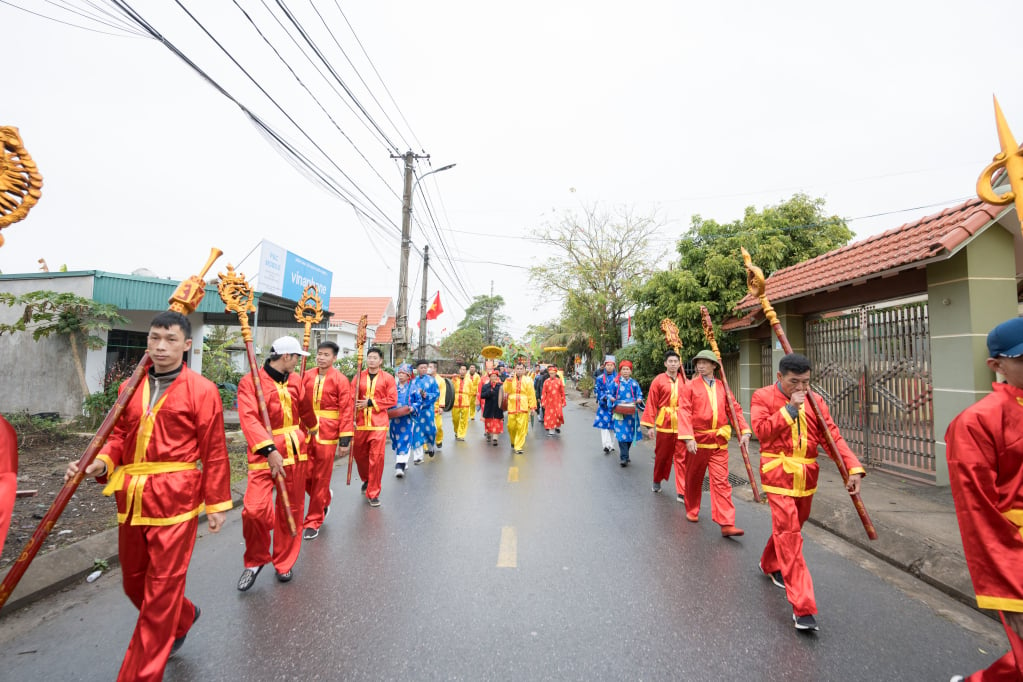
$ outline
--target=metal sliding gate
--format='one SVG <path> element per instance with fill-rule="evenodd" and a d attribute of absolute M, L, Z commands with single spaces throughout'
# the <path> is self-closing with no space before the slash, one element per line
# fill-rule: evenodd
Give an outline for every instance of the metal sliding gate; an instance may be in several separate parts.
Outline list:
<path fill-rule="evenodd" d="M 933 483 L 935 479 L 932 388 L 927 307 L 925 302 L 882 309 L 860 308 L 850 314 L 806 322 L 806 339 L 808 356 L 813 364 L 814 388 L 825 400 L 843 436 L 864 464 L 917 480 Z"/>

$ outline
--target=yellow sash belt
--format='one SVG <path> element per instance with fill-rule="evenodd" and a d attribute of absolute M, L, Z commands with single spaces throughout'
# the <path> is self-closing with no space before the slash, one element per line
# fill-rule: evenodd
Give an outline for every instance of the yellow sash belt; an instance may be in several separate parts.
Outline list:
<path fill-rule="evenodd" d="M 773 453 L 761 452 L 760 456 L 762 460 L 766 458 L 770 460 L 761 464 L 762 473 L 766 473 L 781 466 L 784 472 L 794 476 L 792 491 L 797 492 L 806 492 L 805 471 L 803 466 L 817 463 L 815 458 L 794 457 L 781 453 Z M 763 487 L 767 490 L 767 486 Z"/>
<path fill-rule="evenodd" d="M 109 477 L 108 482 L 102 492 L 106 496 L 110 496 L 124 485 L 125 477 L 129 474 L 137 477 L 132 487 L 128 492 L 129 496 L 128 500 L 129 506 L 133 495 L 136 489 L 141 489 L 147 475 L 189 470 L 198 468 L 198 462 L 144 462 L 135 464 L 124 465 L 116 468 Z"/>
<path fill-rule="evenodd" d="M 670 428 L 671 432 L 677 432 L 678 428 L 677 417 L 677 407 L 673 407 L 669 406 L 663 406 L 660 410 L 655 421 L 656 426 L 660 428 L 664 425 L 664 418 L 666 414 L 670 416 Z"/>
<path fill-rule="evenodd" d="M 340 410 L 315 410 L 316 416 L 320 418 L 335 419 L 340 419 Z"/>
<path fill-rule="evenodd" d="M 714 434 L 717 436 L 723 437 L 726 441 L 730 439 L 732 431 L 730 424 L 726 424 L 717 429 L 701 430 L 697 433 L 706 434 Z M 716 444 L 698 444 L 697 448 L 712 449 L 720 449 L 720 445 Z"/>
<path fill-rule="evenodd" d="M 307 461 L 307 456 L 301 452 L 301 447 L 296 437 L 291 437 L 286 439 L 290 444 L 289 450 L 292 456 L 297 456 L 300 461 Z M 277 428 L 272 431 L 273 435 L 282 435 L 291 434 L 299 431 L 300 427 L 298 424 Z"/>
<path fill-rule="evenodd" d="M 264 470 L 269 470 L 269 465 L 267 461 L 257 463 L 248 463 L 248 471 Z M 295 458 L 290 456 L 283 459 L 283 466 L 289 466 L 295 464 Z"/>

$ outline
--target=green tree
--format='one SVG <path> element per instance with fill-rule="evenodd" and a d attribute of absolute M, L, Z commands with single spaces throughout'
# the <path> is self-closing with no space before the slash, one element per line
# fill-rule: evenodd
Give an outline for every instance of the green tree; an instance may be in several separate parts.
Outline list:
<path fill-rule="evenodd" d="M 463 362 L 475 362 L 480 356 L 480 352 L 485 345 L 484 338 L 480 330 L 473 326 L 461 327 L 445 337 L 439 344 L 442 356 Z"/>
<path fill-rule="evenodd" d="M 580 214 L 567 213 L 559 223 L 546 225 L 534 234 L 545 246 L 556 248 L 543 250 L 557 255 L 530 268 L 530 278 L 543 294 L 563 300 L 565 331 L 587 335 L 594 343 L 594 350 L 589 353 L 591 365 L 595 357 L 612 351 L 620 345 L 619 325 L 625 313 L 635 302 L 634 289 L 651 274 L 650 239 L 661 226 L 655 216 L 636 216 L 627 207 L 608 211 L 592 205 Z"/>
<path fill-rule="evenodd" d="M 746 294 L 746 276 L 739 247 L 745 247 L 765 273 L 796 264 L 845 245 L 854 236 L 842 218 L 825 214 L 825 200 L 799 193 L 783 203 L 758 210 L 748 206 L 742 219 L 723 224 L 694 215 L 690 229 L 677 243 L 678 260 L 666 270 L 654 274 L 638 291 L 636 297 L 640 307 L 633 319 L 634 332 L 638 346 L 629 350 L 642 365 L 636 373 L 651 377 L 661 370 L 665 345 L 659 322 L 668 317 L 678 325 L 683 356 L 690 356 L 706 346 L 701 324 L 700 305 L 706 305 L 716 326 L 732 315 L 734 307 Z M 732 336 L 718 331 L 717 339 L 722 352 L 733 352 L 737 347 Z"/>
<path fill-rule="evenodd" d="M 55 335 L 67 338 L 84 397 L 89 395 L 80 343 L 87 349 L 97 350 L 106 346 L 106 340 L 99 334 L 104 334 L 116 324 L 125 324 L 129 321 L 119 313 L 117 307 L 111 304 L 104 304 L 70 293 L 59 293 L 45 290 L 26 293 L 20 296 L 9 293 L 0 292 L 0 303 L 12 307 L 25 306 L 21 316 L 12 324 L 0 324 L 0 334 L 30 331 L 35 341 Z"/>
<path fill-rule="evenodd" d="M 471 329 L 478 331 L 486 346 L 493 344 L 506 333 L 503 328 L 508 318 L 499 311 L 505 304 L 503 297 L 499 295 L 492 296 L 482 295 L 477 295 L 466 309 L 464 317 L 458 326 L 458 330 Z"/>
<path fill-rule="evenodd" d="M 231 332 L 227 326 L 215 325 L 208 329 L 208 333 L 204 336 L 203 343 L 202 374 L 216 384 L 228 383 L 237 384 L 241 374 L 233 364 L 230 349 L 241 342 L 241 332 Z"/>

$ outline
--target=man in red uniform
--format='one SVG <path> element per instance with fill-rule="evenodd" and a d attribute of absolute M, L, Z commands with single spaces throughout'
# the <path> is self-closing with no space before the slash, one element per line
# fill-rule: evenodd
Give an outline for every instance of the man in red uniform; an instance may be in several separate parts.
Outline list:
<path fill-rule="evenodd" d="M 184 354 L 191 346 L 191 326 L 186 316 L 170 311 L 158 314 L 151 323 L 146 346 L 153 363 L 146 378 L 127 405 L 104 448 L 84 473 L 108 483 L 103 494 L 115 494 L 119 527 L 119 557 L 124 591 L 139 611 L 137 624 L 119 673 L 118 680 L 161 680 L 168 657 L 180 648 L 201 610 L 184 596 L 186 576 L 204 503 L 210 532 L 218 533 L 231 506 L 230 475 L 220 395 L 214 384 L 183 365 Z M 77 461 L 68 465 L 64 481 L 70 480 L 78 471 Z"/>
<path fill-rule="evenodd" d="M 351 440 L 354 432 L 352 399 L 348 379 L 333 366 L 340 348 L 333 342 L 327 341 L 319 344 L 316 356 L 316 368 L 308 369 L 304 376 L 304 391 L 311 401 L 318 423 L 318 430 L 308 443 L 309 455 L 305 491 L 310 496 L 303 527 L 303 539 L 310 540 L 317 537 L 332 500 L 331 478 L 334 466 L 335 456 L 339 450 L 342 456 L 349 454 Z"/>
<path fill-rule="evenodd" d="M 547 369 L 549 376 L 542 383 L 542 390 L 541 403 L 543 407 L 543 423 L 547 436 L 555 436 L 557 431 L 564 423 L 563 410 L 567 403 L 564 384 L 558 375 L 556 366 L 552 364 Z"/>
<path fill-rule="evenodd" d="M 677 497 L 678 502 L 684 501 L 685 489 L 685 467 L 686 449 L 684 441 L 678 439 L 678 418 L 679 392 L 686 381 L 679 371 L 681 364 L 679 354 L 673 350 L 668 350 L 665 355 L 664 364 L 666 371 L 656 377 L 651 384 L 640 425 L 648 429 L 648 437 L 654 441 L 655 458 L 652 491 L 659 494 L 661 487 L 661 482 L 670 479 L 672 464 L 675 463 L 675 474 Z"/>
<path fill-rule="evenodd" d="M 690 492 L 685 499 L 686 517 L 689 522 L 698 522 L 704 476 L 709 467 L 712 519 L 720 526 L 723 537 L 740 536 L 745 532 L 735 526 L 735 509 L 731 496 L 731 487 L 728 481 L 729 443 L 732 427 L 729 422 L 728 400 L 732 402 L 743 444 L 748 444 L 751 432 L 742 415 L 742 408 L 721 382 L 714 379 L 718 364 L 715 354 L 709 350 L 702 350 L 693 359 L 696 375 L 679 393 L 679 439 L 685 441 L 687 452 L 685 467 L 686 489 Z"/>
<path fill-rule="evenodd" d="M 307 434 L 314 435 L 317 430 L 317 420 L 310 400 L 305 394 L 302 378 L 293 372 L 302 355 L 308 355 L 295 337 L 285 336 L 274 341 L 267 359 L 258 374 L 272 429 L 270 434 L 265 426 L 251 372 L 241 378 L 238 388 L 238 409 L 241 428 L 248 444 L 248 480 L 243 504 L 244 568 L 237 585 L 238 590 L 245 591 L 251 588 L 264 565 L 273 562 L 278 582 L 289 582 L 293 577 L 293 568 L 299 554 L 301 539 L 291 535 L 283 499 L 278 495 L 275 502 L 275 479 L 283 475 L 295 523 L 301 523 L 305 507 L 305 467 Z"/>
<path fill-rule="evenodd" d="M 758 389 L 751 399 L 751 422 L 761 446 L 761 483 L 771 510 L 772 534 L 761 557 L 760 568 L 777 585 L 786 589 L 788 599 L 793 608 L 793 620 L 797 630 L 819 630 L 815 617 L 817 610 L 811 578 L 803 556 L 801 528 L 809 516 L 819 473 L 817 459 L 818 447 L 825 447 L 825 437 L 817 420 L 804 404 L 810 386 L 811 368 L 809 360 L 801 354 L 787 354 L 780 360 L 776 384 Z M 842 437 L 824 402 L 817 399 L 817 404 L 850 474 L 847 490 L 857 494 L 865 471 Z"/>
<path fill-rule="evenodd" d="M 993 383 L 993 392 L 954 418 L 946 433 L 947 456 L 951 488 L 963 542 L 964 551 L 979 607 L 998 610 L 1010 644 L 1010 651 L 985 670 L 978 671 L 966 679 L 973 681 L 1023 681 L 1023 318 L 1014 318 L 995 327 L 988 336 L 988 368 L 1005 378 L 1005 383 Z"/>
<path fill-rule="evenodd" d="M 13 427 L 0 415 L 0 553 L 2 551 L 12 517 L 17 491 L 17 472 L 18 466 L 17 443 L 17 437 Z"/>
<path fill-rule="evenodd" d="M 397 404 L 397 390 L 394 378 L 382 370 L 382 350 L 371 346 L 366 355 L 366 368 L 355 380 L 357 386 L 353 390 L 353 398 L 359 397 L 355 404 L 355 433 L 352 453 L 363 483 L 362 489 L 372 507 L 378 507 L 384 463 L 389 421 L 387 410 Z"/>

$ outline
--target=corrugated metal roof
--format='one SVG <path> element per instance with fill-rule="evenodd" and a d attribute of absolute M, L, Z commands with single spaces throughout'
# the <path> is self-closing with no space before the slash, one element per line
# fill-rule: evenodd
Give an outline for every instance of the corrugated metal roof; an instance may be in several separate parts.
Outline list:
<path fill-rule="evenodd" d="M 123 310 L 139 310 L 162 311 L 167 309 L 169 299 L 178 285 L 179 281 L 132 275 L 125 275 L 96 271 L 92 298 L 98 302 L 112 304 Z M 207 285 L 205 295 L 196 312 L 224 312 L 224 305 L 219 296 L 216 286 Z"/>

